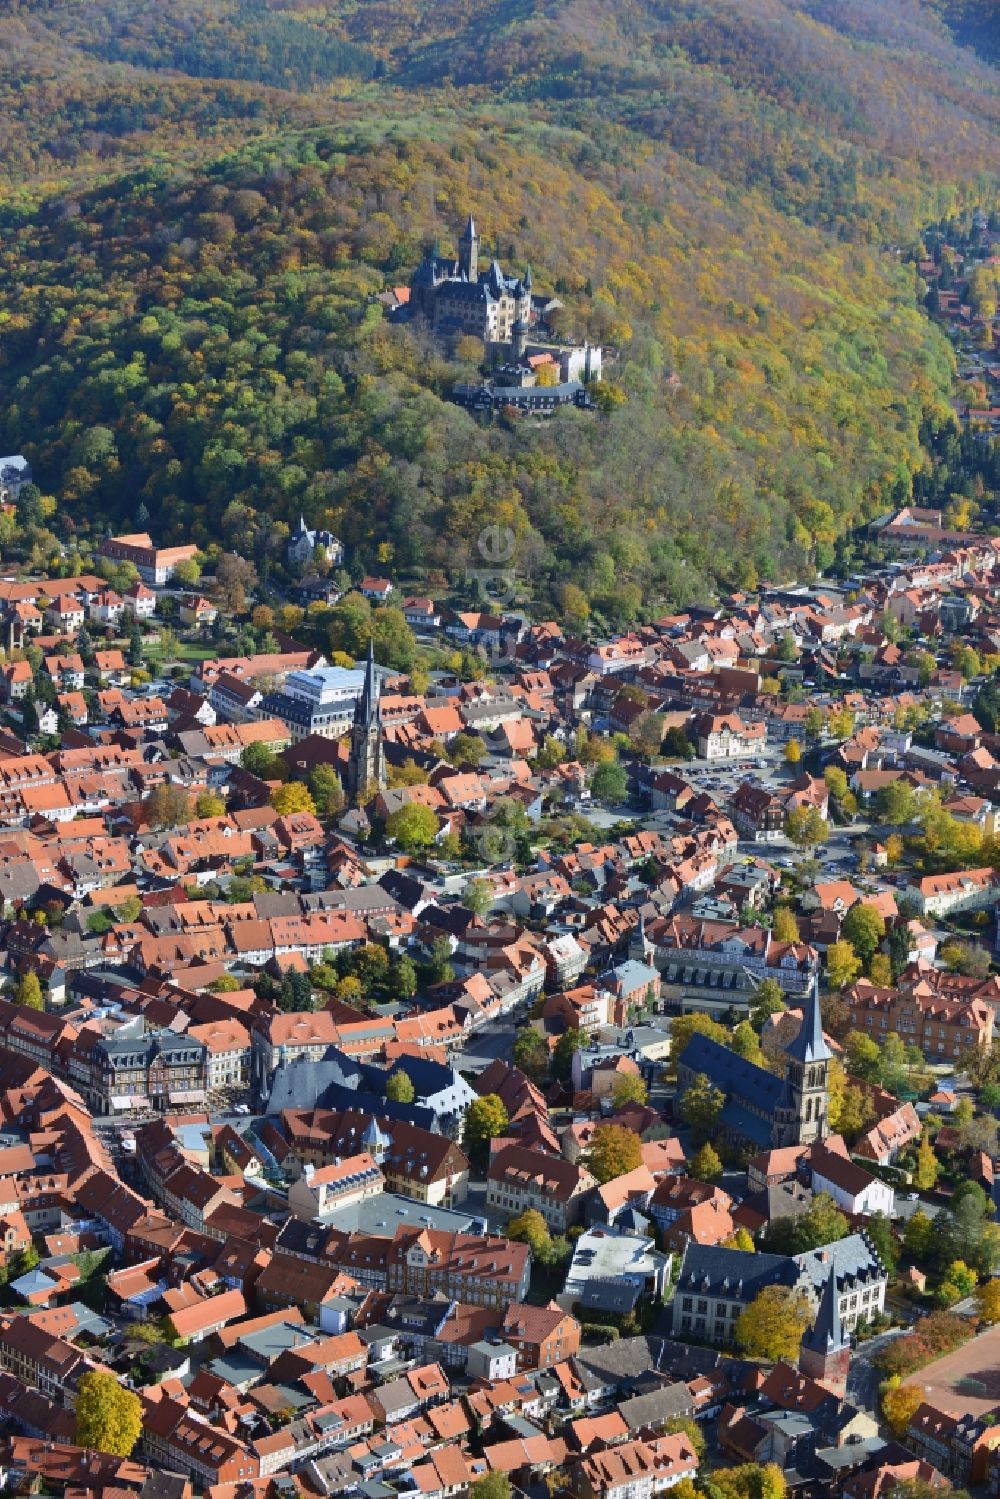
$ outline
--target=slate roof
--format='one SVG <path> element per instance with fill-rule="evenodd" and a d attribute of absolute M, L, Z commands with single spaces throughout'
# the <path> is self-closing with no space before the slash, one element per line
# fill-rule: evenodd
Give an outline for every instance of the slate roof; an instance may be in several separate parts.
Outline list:
<path fill-rule="evenodd" d="M 798 1270 L 794 1261 L 785 1256 L 702 1245 L 690 1240 L 686 1246 L 675 1294 L 695 1294 L 719 1296 L 750 1302 L 766 1287 L 779 1284 L 792 1287 L 798 1279 Z"/>

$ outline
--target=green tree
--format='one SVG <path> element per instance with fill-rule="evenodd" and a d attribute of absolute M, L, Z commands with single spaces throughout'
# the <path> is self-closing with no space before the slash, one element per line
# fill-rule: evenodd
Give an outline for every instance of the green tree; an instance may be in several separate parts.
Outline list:
<path fill-rule="evenodd" d="M 749 1357 L 773 1361 L 784 1360 L 794 1362 L 797 1357 L 802 1335 L 812 1316 L 810 1304 L 803 1294 L 783 1286 L 770 1286 L 763 1289 L 738 1318 L 735 1330 L 735 1345 Z"/>
<path fill-rule="evenodd" d="M 469 881 L 464 890 L 462 899 L 465 907 L 476 915 L 481 916 L 491 903 L 493 896 L 493 888 L 488 880 L 481 878 L 476 878 Z"/>
<path fill-rule="evenodd" d="M 648 1091 L 646 1085 L 641 1076 L 629 1073 L 625 1073 L 616 1078 L 612 1091 L 612 1100 L 615 1111 L 619 1111 L 631 1104 L 645 1105 L 648 1098 Z"/>
<path fill-rule="evenodd" d="M 431 946 L 428 968 L 428 980 L 432 985 L 447 983 L 453 979 L 455 973 L 451 962 L 452 950 L 448 937 L 442 935 L 434 940 Z"/>
<path fill-rule="evenodd" d="M 780 1217 L 772 1220 L 764 1236 L 764 1243 L 769 1252 L 788 1254 L 804 1253 L 811 1249 L 843 1239 L 851 1231 L 849 1222 L 828 1193 L 820 1192 L 813 1199 L 806 1211 L 791 1217 Z"/>
<path fill-rule="evenodd" d="M 827 981 L 832 989 L 841 990 L 851 985 L 861 972 L 861 962 L 850 943 L 842 938 L 827 947 Z"/>
<path fill-rule="evenodd" d="M 881 1065 L 881 1054 L 878 1044 L 867 1034 L 857 1031 L 852 1031 L 847 1038 L 845 1046 L 845 1060 L 847 1072 L 853 1076 L 869 1082 L 878 1081 Z"/>
<path fill-rule="evenodd" d="M 332 817 L 342 810 L 345 800 L 343 789 L 338 775 L 331 765 L 320 763 L 313 767 L 308 778 L 308 786 L 314 802 L 317 816 L 324 819 Z"/>
<path fill-rule="evenodd" d="M 596 799 L 610 805 L 619 804 L 625 800 L 627 793 L 627 776 L 624 768 L 616 762 L 605 762 L 596 767 L 591 780 L 591 792 Z"/>
<path fill-rule="evenodd" d="M 497 1471 L 489 1473 L 475 1481 L 469 1489 L 469 1499 L 511 1499 L 512 1489 L 510 1481 L 505 1473 Z"/>
<path fill-rule="evenodd" d="M 429 847 L 433 844 L 440 830 L 440 820 L 431 808 L 417 802 L 410 802 L 399 808 L 388 817 L 386 824 L 386 832 L 405 852 L 412 852 Z"/>
<path fill-rule="evenodd" d="M 387 986 L 390 996 L 396 1000 L 410 1000 L 416 994 L 418 986 L 417 971 L 413 961 L 403 952 L 392 959 L 387 979 Z"/>
<path fill-rule="evenodd" d="M 886 932 L 885 921 L 878 909 L 859 901 L 846 913 L 841 926 L 841 938 L 849 942 L 859 958 L 867 965 L 876 951 Z"/>
<path fill-rule="evenodd" d="M 749 1017 L 751 1025 L 759 1031 L 771 1015 L 780 1013 L 786 1009 L 787 1005 L 783 991 L 775 979 L 766 979 L 757 986 L 750 1004 Z"/>
<path fill-rule="evenodd" d="M 512 1048 L 512 1061 L 535 1083 L 541 1082 L 547 1074 L 549 1061 L 549 1051 L 547 1043 L 541 1034 L 529 1025 L 517 1033 Z"/>
<path fill-rule="evenodd" d="M 480 766 L 487 753 L 486 745 L 478 735 L 466 733 L 458 733 L 449 745 L 449 758 L 455 766 L 470 766 L 473 770 Z"/>
<path fill-rule="evenodd" d="M 914 787 L 908 782 L 901 779 L 896 779 L 879 789 L 875 798 L 875 808 L 882 822 L 887 825 L 898 826 L 907 824 L 912 821 L 916 813 L 916 797 Z"/>
<path fill-rule="evenodd" d="M 385 1089 L 385 1096 L 390 1101 L 404 1105 L 413 1103 L 415 1096 L 415 1089 L 411 1079 L 405 1070 L 400 1069 L 392 1073 L 388 1078 Z"/>
<path fill-rule="evenodd" d="M 252 774 L 263 780 L 284 779 L 284 765 L 278 756 L 262 742 L 253 742 L 245 747 L 241 754 L 241 766 Z"/>
<path fill-rule="evenodd" d="M 642 1146 L 638 1135 L 626 1127 L 603 1121 L 595 1127 L 585 1159 L 587 1168 L 599 1183 L 603 1184 L 638 1168 L 642 1162 Z"/>
<path fill-rule="evenodd" d="M 27 971 L 19 981 L 15 993 L 15 1002 L 20 1005 L 31 1009 L 40 1011 L 44 1009 L 43 990 L 37 974 L 33 971 Z"/>
<path fill-rule="evenodd" d="M 723 1164 L 719 1156 L 710 1143 L 706 1142 L 697 1152 L 692 1161 L 689 1168 L 689 1175 L 694 1180 L 712 1184 L 717 1182 L 721 1179 L 723 1172 Z"/>
<path fill-rule="evenodd" d="M 79 1446 L 124 1457 L 130 1456 L 140 1436 L 142 1427 L 142 1405 L 138 1396 L 125 1388 L 113 1373 L 96 1370 L 85 1374 L 80 1382 L 75 1409 L 76 1428 L 74 1441 Z"/>
<path fill-rule="evenodd" d="M 703 1459 L 707 1449 L 707 1442 L 704 1432 L 698 1422 L 688 1417 L 673 1417 L 666 1423 L 665 1430 L 668 1434 L 683 1434 L 687 1437 L 700 1464 Z"/>
<path fill-rule="evenodd" d="M 934 1229 L 932 1220 L 921 1209 L 917 1209 L 907 1223 L 903 1231 L 903 1245 L 908 1256 L 917 1261 L 926 1260 L 930 1255 L 934 1241 Z"/>
<path fill-rule="evenodd" d="M 679 1112 L 691 1128 L 695 1141 L 701 1143 L 709 1139 L 712 1135 L 725 1102 L 725 1095 L 714 1085 L 706 1074 L 699 1073 L 679 1099 Z"/>
<path fill-rule="evenodd" d="M 900 1247 L 893 1232 L 892 1226 L 884 1213 L 874 1213 L 866 1218 L 865 1231 L 877 1253 L 882 1264 L 889 1271 L 890 1279 L 894 1278 L 900 1255 Z"/>
<path fill-rule="evenodd" d="M 465 1114 L 464 1138 L 470 1149 L 481 1159 L 488 1155 L 489 1141 L 504 1135 L 509 1125 L 509 1116 L 501 1099 L 496 1094 L 488 1094 L 471 1101 Z"/>
<path fill-rule="evenodd" d="M 564 1081 L 570 1078 L 574 1054 L 584 1046 L 585 1039 L 581 1031 L 575 1028 L 569 1028 L 559 1036 L 552 1051 L 552 1070 L 557 1079 Z"/>

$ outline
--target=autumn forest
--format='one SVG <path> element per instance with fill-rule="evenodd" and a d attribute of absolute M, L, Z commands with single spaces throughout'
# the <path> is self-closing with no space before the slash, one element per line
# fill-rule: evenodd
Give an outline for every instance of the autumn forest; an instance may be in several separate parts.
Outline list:
<path fill-rule="evenodd" d="M 926 226 L 1000 210 L 1000 61 L 987 0 L 268 0 L 2 0 L 0 37 L 9 65 L 0 82 L 0 448 L 29 456 L 42 491 L 58 500 L 52 535 L 66 541 L 145 518 L 160 540 L 218 541 L 265 565 L 298 515 L 337 532 L 358 572 L 391 556 L 397 576 L 454 582 L 487 525 L 511 528 L 518 583 L 534 607 L 621 625 L 654 608 L 829 566 L 845 531 L 919 492 L 952 411 L 954 356 L 944 332 L 927 316 L 915 267 Z M 601 343 L 606 361 L 595 411 L 564 410 L 550 420 L 478 422 L 446 399 L 476 369 L 467 349 L 440 346 L 420 324 L 392 324 L 377 297 L 408 278 L 430 242 L 449 249 L 472 207 L 488 250 L 561 299 L 560 332 Z"/>

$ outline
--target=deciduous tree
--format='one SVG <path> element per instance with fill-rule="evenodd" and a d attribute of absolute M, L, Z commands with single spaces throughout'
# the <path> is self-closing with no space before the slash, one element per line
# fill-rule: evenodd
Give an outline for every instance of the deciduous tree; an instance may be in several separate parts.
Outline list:
<path fill-rule="evenodd" d="M 882 1392 L 881 1401 L 883 1415 L 890 1430 L 896 1438 L 903 1438 L 912 1418 L 924 1399 L 924 1393 L 920 1385 L 903 1385 L 897 1375 L 887 1380 Z"/>
<path fill-rule="evenodd" d="M 404 850 L 410 852 L 429 847 L 434 841 L 440 829 L 439 819 L 431 808 L 416 802 L 410 802 L 399 808 L 388 817 L 386 824 L 386 834 Z"/>
<path fill-rule="evenodd" d="M 528 1026 L 518 1032 L 513 1044 L 512 1053 L 512 1061 L 534 1082 L 541 1082 L 546 1075 L 549 1063 L 549 1048 L 541 1034 L 533 1026 Z"/>
<path fill-rule="evenodd" d="M 44 1009 L 43 990 L 37 974 L 33 971 L 27 971 L 19 981 L 15 993 L 15 1002 L 24 1007 L 39 1011 Z"/>
<path fill-rule="evenodd" d="M 794 1361 L 797 1357 L 802 1335 L 812 1315 L 810 1303 L 803 1294 L 784 1286 L 769 1286 L 764 1288 L 738 1318 L 735 1330 L 735 1344 L 750 1357 L 774 1361 L 783 1360 Z"/>
<path fill-rule="evenodd" d="M 392 1073 L 386 1084 L 385 1095 L 388 1100 L 401 1104 L 411 1104 L 416 1096 L 413 1082 L 405 1070 L 400 1069 Z"/>
<path fill-rule="evenodd" d="M 692 1161 L 689 1168 L 689 1174 L 693 1180 L 711 1184 L 718 1182 L 721 1178 L 723 1173 L 723 1164 L 719 1156 L 710 1143 L 706 1142 L 697 1152 Z"/>
<path fill-rule="evenodd" d="M 75 1408 L 76 1429 L 75 1439 L 78 1446 L 126 1457 L 131 1455 L 142 1430 L 142 1406 L 138 1396 L 126 1389 L 113 1373 L 96 1370 L 84 1375 L 80 1382 Z"/>
<path fill-rule="evenodd" d="M 725 1096 L 721 1090 L 714 1086 L 707 1074 L 699 1073 L 680 1097 L 678 1108 L 681 1115 L 690 1126 L 696 1142 L 700 1143 L 710 1139 L 725 1102 Z"/>
<path fill-rule="evenodd" d="M 843 939 L 839 939 L 828 947 L 826 956 L 827 960 L 827 979 L 831 988 L 838 990 L 846 988 L 859 976 L 862 966 L 861 962 L 850 943 Z"/>
<path fill-rule="evenodd" d="M 488 1094 L 472 1101 L 466 1110 L 464 1137 L 470 1148 L 482 1157 L 488 1150 L 489 1141 L 504 1134 L 509 1124 L 508 1112 L 501 1099 L 496 1094 Z"/>
<path fill-rule="evenodd" d="M 271 797 L 271 804 L 280 815 L 287 816 L 299 813 L 316 814 L 316 806 L 308 787 L 300 781 L 291 781 L 273 790 Z"/>
<path fill-rule="evenodd" d="M 605 1122 L 596 1126 L 585 1159 L 587 1168 L 599 1183 L 605 1183 L 636 1169 L 642 1162 L 642 1150 L 640 1138 L 635 1132 L 623 1126 Z"/>
<path fill-rule="evenodd" d="M 645 1105 L 648 1098 L 648 1091 L 646 1085 L 641 1076 L 629 1073 L 625 1073 L 616 1078 L 612 1091 L 612 1101 L 616 1112 L 631 1104 Z"/>

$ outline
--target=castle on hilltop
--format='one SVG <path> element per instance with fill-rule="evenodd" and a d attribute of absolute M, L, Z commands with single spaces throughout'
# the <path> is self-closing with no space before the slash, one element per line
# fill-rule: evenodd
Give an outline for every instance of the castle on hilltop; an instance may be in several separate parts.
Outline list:
<path fill-rule="evenodd" d="M 480 271 L 480 238 L 471 214 L 460 239 L 458 259 L 441 258 L 434 249 L 421 263 L 410 284 L 410 306 L 413 312 L 427 317 L 434 331 L 444 336 L 468 335 L 480 338 L 487 345 L 515 345 L 515 337 L 523 342 L 537 317 L 533 304 L 531 270 L 527 269 L 523 277 L 507 276 L 494 258 L 487 269 Z"/>
<path fill-rule="evenodd" d="M 529 266 L 522 275 L 507 275 L 495 258 L 481 270 L 481 239 L 471 214 L 460 238 L 458 259 L 441 257 L 435 248 L 425 257 L 412 277 L 403 317 L 425 317 L 435 334 L 449 341 L 467 335 L 482 341 L 493 378 L 483 386 L 457 386 L 451 398 L 475 409 L 487 404 L 520 404 L 539 411 L 570 402 L 586 405 L 585 383 L 602 378 L 602 349 L 589 343 L 565 345 L 553 339 L 546 316 L 562 306 L 557 299 L 535 295 Z"/>

